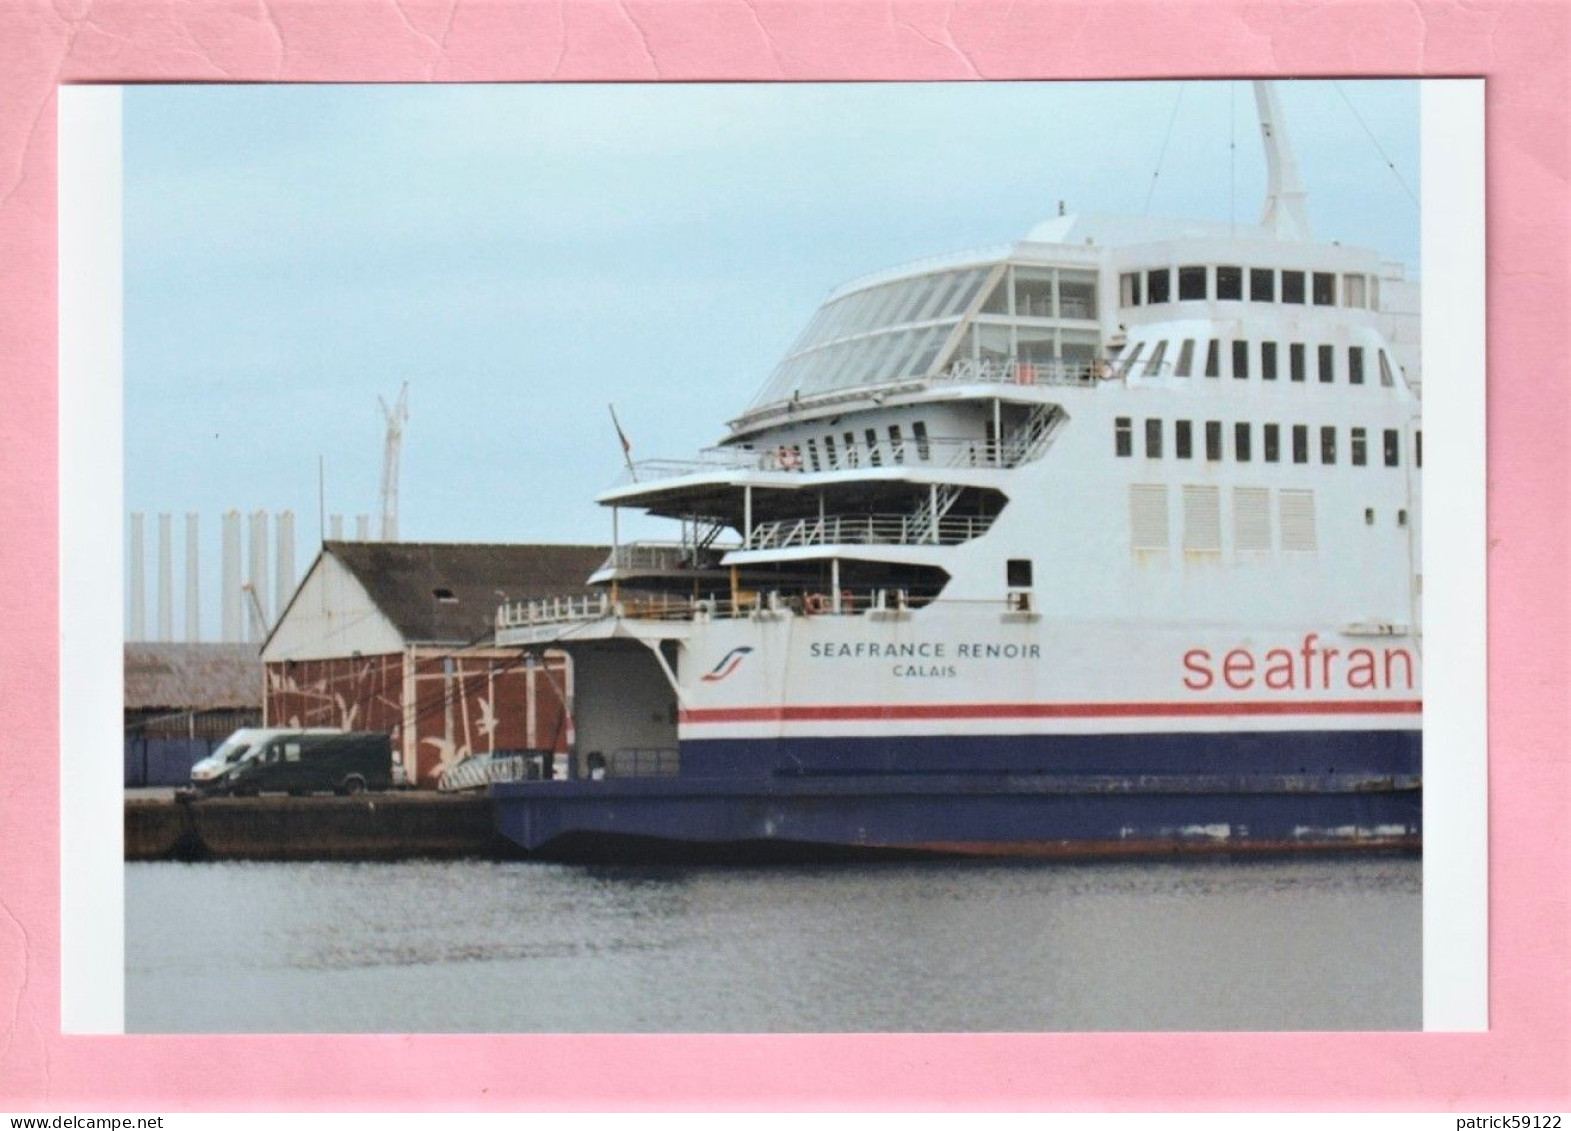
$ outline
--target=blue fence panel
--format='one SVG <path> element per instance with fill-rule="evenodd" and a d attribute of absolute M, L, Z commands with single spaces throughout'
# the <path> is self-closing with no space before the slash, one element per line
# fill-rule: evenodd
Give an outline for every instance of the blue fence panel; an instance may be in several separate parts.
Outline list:
<path fill-rule="evenodd" d="M 156 786 L 177 786 L 189 784 L 191 767 L 217 747 L 217 742 L 201 738 L 150 738 L 128 735 L 124 739 L 124 760 L 125 784 L 129 787 Z"/>

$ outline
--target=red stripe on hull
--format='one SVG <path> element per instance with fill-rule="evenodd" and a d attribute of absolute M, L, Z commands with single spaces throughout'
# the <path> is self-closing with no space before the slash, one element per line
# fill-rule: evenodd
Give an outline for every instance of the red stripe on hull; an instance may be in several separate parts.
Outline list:
<path fill-rule="evenodd" d="M 689 709 L 681 713 L 683 723 L 815 721 L 942 720 L 999 719 L 1215 717 L 1363 715 L 1401 715 L 1422 713 L 1422 700 L 1326 701 L 1112 703 L 895 705 L 868 705 Z"/>

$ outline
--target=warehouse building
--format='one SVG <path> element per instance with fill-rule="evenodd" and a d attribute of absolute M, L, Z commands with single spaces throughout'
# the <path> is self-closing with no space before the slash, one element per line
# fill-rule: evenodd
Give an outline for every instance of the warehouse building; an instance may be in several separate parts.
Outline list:
<path fill-rule="evenodd" d="M 190 766 L 205 756 L 237 728 L 259 725 L 262 716 L 263 672 L 255 646 L 246 644 L 129 642 L 124 645 L 124 778 L 127 786 L 178 785 L 188 783 Z"/>
<path fill-rule="evenodd" d="M 515 750 L 568 750 L 572 742 L 572 670 L 567 657 L 553 651 L 537 657 L 491 646 L 495 613 L 500 604 L 546 593 L 589 592 L 584 580 L 605 561 L 609 549 L 595 546 L 326 542 L 262 646 L 265 726 L 328 726 L 389 732 L 410 782 L 431 786 L 446 767 L 470 754 Z"/>

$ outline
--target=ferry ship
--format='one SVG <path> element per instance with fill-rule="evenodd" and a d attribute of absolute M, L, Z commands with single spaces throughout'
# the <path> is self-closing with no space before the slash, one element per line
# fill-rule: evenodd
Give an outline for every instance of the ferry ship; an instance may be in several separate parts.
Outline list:
<path fill-rule="evenodd" d="M 1061 214 L 1005 248 L 947 256 L 862 279 L 831 293 L 720 444 L 693 459 L 639 462 L 598 500 L 611 510 L 613 551 L 591 580 L 599 595 L 511 602 L 497 611 L 498 644 L 571 657 L 573 752 L 552 773 L 493 786 L 500 831 L 527 852 L 559 857 L 788 856 L 882 853 L 1077 855 L 1416 848 L 1421 838 L 1421 428 L 1416 309 L 1392 310 L 1415 286 L 1375 252 L 1312 239 L 1305 196 L 1271 83 L 1255 83 L 1268 193 L 1258 225 Z M 674 522 L 670 542 L 623 542 L 621 512 L 638 510 Z"/>

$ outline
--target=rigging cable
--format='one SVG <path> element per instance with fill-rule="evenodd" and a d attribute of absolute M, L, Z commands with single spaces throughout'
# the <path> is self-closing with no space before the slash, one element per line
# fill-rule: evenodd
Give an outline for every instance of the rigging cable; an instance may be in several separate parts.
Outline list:
<path fill-rule="evenodd" d="M 1178 94 L 1174 104 L 1167 131 L 1160 151 L 1156 168 L 1153 173 L 1145 205 L 1143 215 L 1148 215 L 1157 180 L 1159 176 L 1172 135 L 1178 112 L 1184 93 L 1185 85 L 1181 81 L 1178 85 Z"/>
<path fill-rule="evenodd" d="M 1418 199 L 1402 177 L 1396 167 L 1345 92 L 1339 82 L 1333 81 L 1333 85 L 1380 155 L 1399 184 L 1415 206 L 1419 205 Z"/>

